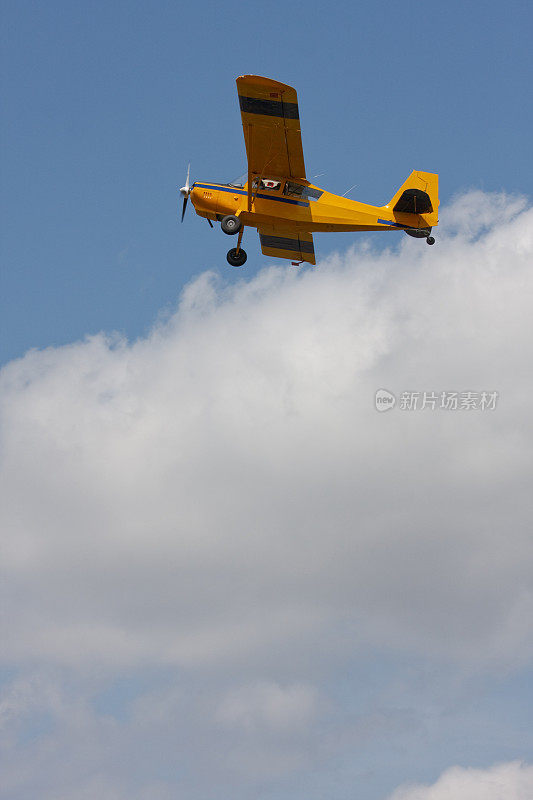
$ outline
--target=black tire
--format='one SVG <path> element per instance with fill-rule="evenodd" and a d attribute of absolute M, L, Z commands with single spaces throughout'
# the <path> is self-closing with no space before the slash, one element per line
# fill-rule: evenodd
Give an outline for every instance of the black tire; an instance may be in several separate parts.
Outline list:
<path fill-rule="evenodd" d="M 222 218 L 221 227 L 224 233 L 228 235 L 233 235 L 238 233 L 240 229 L 242 224 L 240 220 L 237 216 L 232 215 L 228 215 Z"/>
<path fill-rule="evenodd" d="M 429 245 L 433 245 L 435 244 L 435 240 L 433 236 L 428 236 L 426 240 L 427 244 Z"/>
<path fill-rule="evenodd" d="M 233 248 L 227 252 L 227 260 L 230 265 L 236 267 L 243 266 L 247 259 L 247 254 L 241 247 L 237 253 L 237 248 Z"/>

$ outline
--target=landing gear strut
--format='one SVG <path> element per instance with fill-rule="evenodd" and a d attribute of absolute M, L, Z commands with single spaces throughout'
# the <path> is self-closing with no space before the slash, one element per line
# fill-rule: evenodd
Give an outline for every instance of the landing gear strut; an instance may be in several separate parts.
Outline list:
<path fill-rule="evenodd" d="M 231 266 L 238 267 L 243 266 L 247 259 L 247 253 L 241 248 L 241 244 L 244 228 L 238 219 L 240 228 L 237 247 L 229 250 L 227 254 L 227 261 Z M 224 225 L 224 219 L 221 224 Z"/>

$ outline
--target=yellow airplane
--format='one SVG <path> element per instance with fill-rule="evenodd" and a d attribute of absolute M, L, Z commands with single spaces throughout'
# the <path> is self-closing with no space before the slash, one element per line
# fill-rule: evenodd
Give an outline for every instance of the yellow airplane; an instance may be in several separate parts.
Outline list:
<path fill-rule="evenodd" d="M 325 191 L 310 183 L 306 178 L 296 91 L 290 86 L 265 77 L 246 75 L 236 78 L 248 164 L 247 174 L 233 183 L 227 184 L 196 182 L 189 186 L 190 165 L 187 172 L 186 185 L 179 190 L 183 198 L 182 223 L 189 196 L 198 215 L 206 218 L 212 228 L 212 221 L 219 221 L 224 232 L 229 235 L 238 234 L 237 246 L 229 250 L 226 261 L 233 266 L 242 266 L 248 257 L 241 246 L 245 226 L 257 228 L 263 254 L 292 260 L 295 265 L 305 262 L 316 264 L 313 237 L 313 232 L 370 231 L 401 230 L 432 245 L 436 242 L 430 232 L 438 223 L 438 175 L 414 170 L 387 205 L 379 207 L 358 202 Z"/>

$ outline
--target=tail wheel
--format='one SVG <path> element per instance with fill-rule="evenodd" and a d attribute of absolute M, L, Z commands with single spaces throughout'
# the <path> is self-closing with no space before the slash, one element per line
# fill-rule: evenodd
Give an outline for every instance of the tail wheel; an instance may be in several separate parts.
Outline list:
<path fill-rule="evenodd" d="M 222 219 L 221 223 L 221 227 L 224 233 L 228 235 L 233 235 L 238 233 L 240 229 L 242 224 L 240 220 L 237 216 L 231 215 L 227 215 Z"/>
<path fill-rule="evenodd" d="M 230 249 L 227 254 L 227 260 L 230 265 L 235 267 L 239 267 L 245 264 L 247 259 L 247 255 L 245 251 L 241 248 L 237 251 L 237 248 Z"/>
<path fill-rule="evenodd" d="M 428 236 L 426 240 L 426 243 L 429 245 L 434 245 L 435 243 L 435 238 L 432 236 Z"/>

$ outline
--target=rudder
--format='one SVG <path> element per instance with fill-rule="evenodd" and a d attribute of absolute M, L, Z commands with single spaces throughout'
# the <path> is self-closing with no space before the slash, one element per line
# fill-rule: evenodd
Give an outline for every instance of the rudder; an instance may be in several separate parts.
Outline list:
<path fill-rule="evenodd" d="M 429 226 L 438 225 L 438 174 L 417 171 L 413 171 L 409 177 L 398 190 L 386 207 L 396 214 L 415 214 L 424 217 L 424 222 Z"/>

